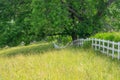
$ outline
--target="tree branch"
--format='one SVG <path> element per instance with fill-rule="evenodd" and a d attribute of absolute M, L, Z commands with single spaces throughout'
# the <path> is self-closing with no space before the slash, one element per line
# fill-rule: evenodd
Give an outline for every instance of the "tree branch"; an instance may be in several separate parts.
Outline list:
<path fill-rule="evenodd" d="M 81 17 L 77 12 L 70 4 L 66 4 L 63 0 L 61 0 L 61 3 L 65 5 L 70 13 L 72 14 L 77 18 L 78 18 L 79 21 L 83 21 L 84 19 L 84 17 Z"/>
<path fill-rule="evenodd" d="M 79 21 L 83 21 L 85 19 L 79 15 L 76 11 L 77 10 L 73 9 L 74 8 L 69 6 L 68 8 L 69 12 L 70 12 L 77 18 L 78 18 Z"/>
<path fill-rule="evenodd" d="M 102 17 L 106 9 L 115 1 L 117 0 L 110 0 L 106 3 L 105 4 L 104 0 L 101 2 L 103 3 L 101 3 L 97 6 L 101 6 L 98 8 L 98 11 L 94 17 L 98 17 L 98 18 Z"/>
<path fill-rule="evenodd" d="M 107 3 L 107 7 L 113 3 L 113 2 L 117 0 L 109 0 Z"/>
<path fill-rule="evenodd" d="M 66 33 L 52 33 L 54 34 L 49 34 L 46 36 L 51 36 L 62 35 L 69 35 Z"/>

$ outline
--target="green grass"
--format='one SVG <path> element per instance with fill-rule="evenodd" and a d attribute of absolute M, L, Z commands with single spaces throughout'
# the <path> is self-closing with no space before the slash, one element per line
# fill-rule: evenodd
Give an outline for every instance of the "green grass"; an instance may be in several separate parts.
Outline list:
<path fill-rule="evenodd" d="M 85 49 L 77 48 L 70 48 L 58 50 L 54 50 L 52 47 L 52 45 L 47 43 L 48 44 L 36 44 L 28 46 L 10 48 L 8 49 L 4 49 L 0 50 L 0 80 L 120 80 L 120 62 L 116 60 L 112 60 L 111 58 L 99 53 L 92 51 L 94 50 L 89 49 L 83 50 Z"/>

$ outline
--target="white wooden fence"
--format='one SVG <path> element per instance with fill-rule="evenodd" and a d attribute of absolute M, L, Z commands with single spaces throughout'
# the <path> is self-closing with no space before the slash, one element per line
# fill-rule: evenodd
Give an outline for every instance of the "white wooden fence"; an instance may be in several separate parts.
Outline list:
<path fill-rule="evenodd" d="M 73 41 L 73 44 L 77 46 L 83 46 L 84 42 L 89 41 L 91 41 L 91 45 L 93 49 L 100 51 L 100 52 L 105 54 L 109 56 L 112 56 L 112 58 L 118 58 L 119 61 L 120 57 L 120 42 L 115 42 L 106 40 L 96 39 L 90 38 L 86 38 L 88 39 L 80 39 Z"/>
<path fill-rule="evenodd" d="M 74 44 L 76 46 L 83 46 L 84 42 L 92 41 L 92 39 L 88 38 L 86 39 L 78 39 L 73 41 L 72 44 Z"/>

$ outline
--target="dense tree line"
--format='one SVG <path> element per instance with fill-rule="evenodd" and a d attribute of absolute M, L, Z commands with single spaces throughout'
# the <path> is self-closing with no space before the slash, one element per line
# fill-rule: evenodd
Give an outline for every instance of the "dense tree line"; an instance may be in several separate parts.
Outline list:
<path fill-rule="evenodd" d="M 85 38 L 90 36 L 100 31 L 106 31 L 116 29 L 116 30 L 120 29 L 120 0 L 0 0 L 0 46 L 8 45 L 13 46 L 17 45 L 21 43 L 21 41 L 23 41 L 27 44 L 29 44 L 31 41 L 36 40 L 38 41 L 43 39 L 47 37 L 48 36 L 54 36 L 58 35 L 65 36 L 71 36 L 72 40 L 74 40 L 78 38 Z"/>

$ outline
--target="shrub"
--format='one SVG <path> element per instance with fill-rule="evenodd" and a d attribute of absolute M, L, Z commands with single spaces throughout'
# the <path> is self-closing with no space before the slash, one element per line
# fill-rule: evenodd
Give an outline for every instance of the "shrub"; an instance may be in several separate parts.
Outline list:
<path fill-rule="evenodd" d="M 118 42 L 120 42 L 120 32 L 107 32 L 105 33 L 98 33 L 91 37 L 91 38 L 95 38 L 107 40 Z"/>

